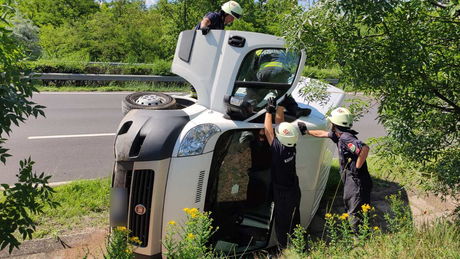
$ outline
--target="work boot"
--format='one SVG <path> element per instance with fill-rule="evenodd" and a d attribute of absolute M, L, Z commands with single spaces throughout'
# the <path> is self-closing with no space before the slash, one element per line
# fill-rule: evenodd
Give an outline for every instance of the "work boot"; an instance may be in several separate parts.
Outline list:
<path fill-rule="evenodd" d="M 297 112 L 296 113 L 296 118 L 302 117 L 302 116 L 306 117 L 310 115 L 311 111 L 311 109 L 307 108 L 299 108 Z"/>

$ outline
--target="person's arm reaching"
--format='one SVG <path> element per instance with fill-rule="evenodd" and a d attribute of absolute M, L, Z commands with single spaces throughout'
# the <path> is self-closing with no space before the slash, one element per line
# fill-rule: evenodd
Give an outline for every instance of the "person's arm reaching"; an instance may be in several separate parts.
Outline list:
<path fill-rule="evenodd" d="M 209 33 L 210 29 L 208 26 L 211 24 L 211 20 L 209 18 L 205 18 L 201 21 L 201 25 L 200 28 L 202 32 L 202 35 L 207 35 L 205 34 Z"/>
<path fill-rule="evenodd" d="M 200 28 L 208 27 L 211 23 L 211 20 L 210 19 L 205 17 L 205 18 L 202 19 Z"/>
<path fill-rule="evenodd" d="M 315 137 L 322 138 L 326 138 L 330 137 L 327 135 L 330 134 L 326 131 L 322 130 L 309 130 L 311 131 L 307 131 L 309 135 L 311 135 Z"/>
<path fill-rule="evenodd" d="M 313 136 L 315 137 L 322 138 L 326 138 L 330 137 L 327 135 L 330 134 L 326 131 L 322 130 L 308 130 L 305 123 L 301 122 L 298 122 L 299 131 L 300 130 L 302 135 L 308 134 Z"/>
<path fill-rule="evenodd" d="M 284 107 L 282 106 L 278 106 L 277 109 L 275 119 L 275 124 L 278 125 L 282 122 L 284 122 Z"/>
<path fill-rule="evenodd" d="M 274 113 L 276 108 L 275 109 L 276 102 L 274 98 L 269 98 L 268 101 L 266 109 L 266 112 L 264 124 L 265 130 L 265 134 L 270 145 L 271 146 L 274 139 L 274 133 L 272 121 L 272 113 Z"/>

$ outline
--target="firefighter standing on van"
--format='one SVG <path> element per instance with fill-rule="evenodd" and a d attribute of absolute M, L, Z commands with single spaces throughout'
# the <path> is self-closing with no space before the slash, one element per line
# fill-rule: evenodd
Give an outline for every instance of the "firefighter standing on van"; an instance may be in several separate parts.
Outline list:
<path fill-rule="evenodd" d="M 329 132 L 322 130 L 308 130 L 305 124 L 301 122 L 297 123 L 302 134 L 309 134 L 314 137 L 329 138 L 337 145 L 341 170 L 341 178 L 344 185 L 344 191 L 343 198 L 346 210 L 351 219 L 352 227 L 356 234 L 358 227 L 362 220 L 360 212 L 364 204 L 370 204 L 370 196 L 373 185 L 367 166 L 366 160 L 370 148 L 355 136 L 359 133 L 351 129 L 353 122 L 353 116 L 347 108 L 337 108 L 331 112 L 329 119 L 333 130 Z"/>
<path fill-rule="evenodd" d="M 199 23 L 195 26 L 194 30 L 201 30 L 202 35 L 206 35 L 212 29 L 223 30 L 225 25 L 229 25 L 236 19 L 240 19 L 243 11 L 241 7 L 237 2 L 233 1 L 228 1 L 221 6 L 221 10 L 218 12 L 211 12 L 207 13 Z M 195 89 L 192 85 L 190 88 L 190 92 L 193 98 L 197 98 L 197 94 Z"/>
<path fill-rule="evenodd" d="M 282 247 L 286 247 L 288 238 L 287 234 L 291 234 L 295 226 L 300 223 L 300 214 L 299 210 L 300 204 L 301 194 L 298 177 L 296 173 L 296 143 L 298 139 L 298 131 L 296 127 L 291 124 L 284 121 L 284 100 L 280 102 L 276 111 L 275 121 L 277 126 L 274 133 L 272 121 L 272 113 L 275 113 L 276 102 L 274 98 L 269 98 L 266 110 L 265 120 L 264 124 L 265 128 L 265 134 L 269 144 L 272 153 L 271 164 L 271 177 L 273 196 L 275 207 L 274 211 L 275 225 L 275 229 L 278 241 Z"/>

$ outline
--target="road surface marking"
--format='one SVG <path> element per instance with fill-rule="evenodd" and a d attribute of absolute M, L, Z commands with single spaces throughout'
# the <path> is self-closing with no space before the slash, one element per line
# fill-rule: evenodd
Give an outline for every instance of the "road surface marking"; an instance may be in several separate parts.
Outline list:
<path fill-rule="evenodd" d="M 32 136 L 27 138 L 30 139 L 46 139 L 63 138 L 70 138 L 87 137 L 91 137 L 110 136 L 114 136 L 117 134 L 113 133 L 103 133 L 101 134 L 88 134 L 70 135 L 63 135 L 45 136 Z"/>

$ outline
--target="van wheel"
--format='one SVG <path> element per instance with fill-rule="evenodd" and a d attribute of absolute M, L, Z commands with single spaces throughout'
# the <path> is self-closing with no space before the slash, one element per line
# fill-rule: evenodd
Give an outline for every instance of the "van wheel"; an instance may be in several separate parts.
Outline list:
<path fill-rule="evenodd" d="M 176 106 L 176 100 L 169 95 L 163 93 L 155 92 L 138 92 L 127 95 L 122 101 L 122 111 L 125 116 L 130 110 L 134 109 L 157 110 L 161 110 L 174 109 Z"/>

